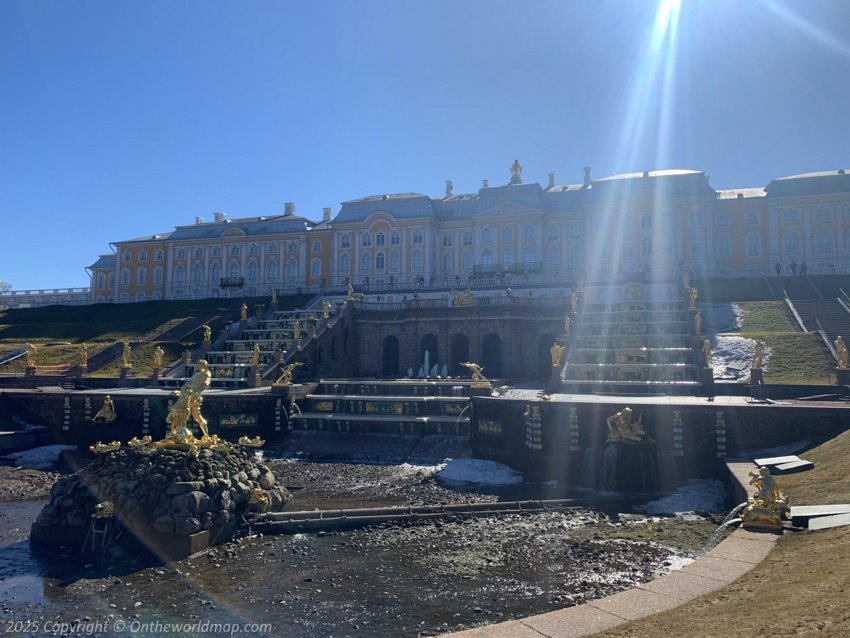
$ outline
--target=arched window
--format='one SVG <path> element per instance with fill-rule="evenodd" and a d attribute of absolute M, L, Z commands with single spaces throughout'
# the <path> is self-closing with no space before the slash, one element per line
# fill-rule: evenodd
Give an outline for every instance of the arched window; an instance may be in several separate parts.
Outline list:
<path fill-rule="evenodd" d="M 192 279 L 193 283 L 199 283 L 203 282 L 204 276 L 204 267 L 200 264 L 196 264 L 193 268 L 192 275 Z"/>
<path fill-rule="evenodd" d="M 640 218 L 640 225 L 642 229 L 651 229 L 652 225 L 652 216 L 648 213 L 644 213 Z"/>
<path fill-rule="evenodd" d="M 463 246 L 467 247 L 468 246 L 472 246 L 473 244 L 473 236 L 471 232 L 465 232 L 463 235 L 462 242 Z"/>
<path fill-rule="evenodd" d="M 271 254 L 277 253 L 278 249 L 278 245 L 279 244 L 271 242 L 273 243 L 268 243 L 266 246 L 266 251 L 269 253 L 273 253 Z"/>
<path fill-rule="evenodd" d="M 372 238 L 370 233 L 363 233 L 362 236 L 361 240 L 362 246 L 367 247 L 372 245 Z"/>
<path fill-rule="evenodd" d="M 278 276 L 278 266 L 277 262 L 273 260 L 268 263 L 267 268 L 267 278 L 270 280 L 276 280 Z"/>
<path fill-rule="evenodd" d="M 385 234 L 382 232 L 378 232 L 376 235 L 376 246 L 384 246 L 385 244 Z"/>
<path fill-rule="evenodd" d="M 115 287 L 115 275 L 114 273 L 110 273 L 108 280 L 108 288 L 110 289 L 114 289 Z"/>
<path fill-rule="evenodd" d="M 442 255 L 442 269 L 444 273 L 448 273 L 452 271 L 453 267 L 453 262 L 452 253 L 447 252 Z"/>
<path fill-rule="evenodd" d="M 131 260 L 131 256 L 130 252 L 126 251 L 123 254 L 123 261 L 128 262 Z"/>
<path fill-rule="evenodd" d="M 292 259 L 287 262 L 286 274 L 288 278 L 293 279 L 298 277 L 299 264 L 297 260 Z"/>
<path fill-rule="evenodd" d="M 524 254 L 523 261 L 526 267 L 532 267 L 536 262 L 536 249 L 532 246 L 527 246 L 524 250 Z"/>
<path fill-rule="evenodd" d="M 481 242 L 493 242 L 493 234 L 491 229 L 487 228 L 482 230 L 481 235 Z"/>
<path fill-rule="evenodd" d="M 143 250 L 139 252 L 139 261 L 146 261 L 148 256 L 147 251 Z"/>
<path fill-rule="evenodd" d="M 203 257 L 204 252 L 203 248 L 198 247 L 194 249 L 194 257 L 199 258 Z"/>
<path fill-rule="evenodd" d="M 252 255 L 257 255 L 258 251 L 258 248 L 256 244 L 251 244 L 249 248 L 249 254 Z"/>
<path fill-rule="evenodd" d="M 383 271 L 385 268 L 385 256 L 383 252 L 379 252 L 376 256 L 375 262 L 376 270 Z"/>
<path fill-rule="evenodd" d="M 704 240 L 703 234 L 701 232 L 690 234 L 689 248 L 691 256 L 699 257 L 703 256 L 705 251 Z"/>
<path fill-rule="evenodd" d="M 349 234 L 343 234 L 341 237 L 340 244 L 342 248 L 350 248 L 351 242 L 351 238 Z"/>
<path fill-rule="evenodd" d="M 230 252 L 231 256 L 238 256 L 240 253 L 240 247 L 236 245 L 234 245 L 230 247 Z"/>
<path fill-rule="evenodd" d="M 512 227 L 506 226 L 502 229 L 502 242 L 508 242 L 513 240 L 513 231 Z"/>
<path fill-rule="evenodd" d="M 343 272 L 350 272 L 350 257 L 347 253 L 343 253 L 340 259 L 340 270 Z"/>
<path fill-rule="evenodd" d="M 255 261 L 251 261 L 248 265 L 247 270 L 247 278 L 253 281 L 257 280 L 258 276 L 258 266 Z"/>
<path fill-rule="evenodd" d="M 572 266 L 580 266 L 583 262 L 583 249 L 582 244 L 578 242 L 575 242 L 570 245 L 570 262 Z"/>
<path fill-rule="evenodd" d="M 578 224 L 568 224 L 568 235 L 570 240 L 580 240 L 582 237 L 582 227 Z"/>
<path fill-rule="evenodd" d="M 442 238 L 442 243 L 443 247 L 451 247 L 453 243 L 453 239 L 451 234 L 447 233 L 445 233 Z"/>
<path fill-rule="evenodd" d="M 399 245 L 400 243 L 400 234 L 398 231 L 394 231 L 391 235 L 391 245 Z"/>
<path fill-rule="evenodd" d="M 720 228 L 724 228 L 729 226 L 729 217 L 727 213 L 721 213 L 716 216 L 715 223 L 716 227 Z"/>
<path fill-rule="evenodd" d="M 372 258 L 370 252 L 365 252 L 361 254 L 361 261 L 360 268 L 361 272 L 370 272 L 372 268 Z"/>
<path fill-rule="evenodd" d="M 298 242 L 294 241 L 289 241 L 287 247 L 287 252 L 291 254 L 296 254 L 300 251 L 299 250 Z"/>
<path fill-rule="evenodd" d="M 513 263 L 513 250 L 509 247 L 505 247 L 502 253 L 502 266 L 506 267 L 510 267 Z"/>
<path fill-rule="evenodd" d="M 652 255 L 652 238 L 648 236 L 644 236 L 641 240 L 641 254 L 643 258 L 650 258 Z"/>
<path fill-rule="evenodd" d="M 311 263 L 311 275 L 313 278 L 317 278 L 321 277 L 322 265 L 322 260 L 319 258 L 314 258 Z"/>
<path fill-rule="evenodd" d="M 412 244 L 423 244 L 423 232 L 419 229 L 413 230 L 412 239 Z"/>
<path fill-rule="evenodd" d="M 535 236 L 535 231 L 534 227 L 530 225 L 526 225 L 524 229 L 524 240 L 534 240 Z"/>
<path fill-rule="evenodd" d="M 553 241 L 557 241 L 560 237 L 559 230 L 557 226 L 549 226 L 547 230 L 547 236 L 548 240 Z"/>
<path fill-rule="evenodd" d="M 152 297 L 154 300 L 158 300 L 162 298 L 162 292 L 159 290 L 155 290 L 153 293 Z"/>
<path fill-rule="evenodd" d="M 312 244 L 312 251 L 316 253 L 321 252 L 321 242 L 315 240 Z"/>
<path fill-rule="evenodd" d="M 158 261 L 162 261 L 164 256 L 162 250 L 157 250 L 155 254 L 155 260 Z"/>
<path fill-rule="evenodd" d="M 473 268 L 473 257 L 472 253 L 467 251 L 463 253 L 462 258 L 462 267 L 463 271 L 471 271 Z"/>
<path fill-rule="evenodd" d="M 834 247 L 833 234 L 826 229 L 820 229 L 815 234 L 815 252 L 819 255 L 832 255 L 834 251 Z"/>
<path fill-rule="evenodd" d="M 241 273 L 240 274 L 241 269 L 239 263 L 234 261 L 229 264 L 228 271 L 228 277 L 234 278 L 239 277 Z"/>
<path fill-rule="evenodd" d="M 715 253 L 718 258 L 727 258 L 731 256 L 730 238 L 725 235 L 718 235 L 715 240 Z"/>
<path fill-rule="evenodd" d="M 221 275 L 221 266 L 216 262 L 211 265 L 210 270 L 210 277 L 211 283 L 216 284 L 220 283 Z M 156 280 L 157 278 L 157 274 L 155 271 L 155 283 L 160 283 Z"/>
<path fill-rule="evenodd" d="M 176 256 L 179 260 L 185 257 L 185 250 L 182 248 L 180 248 L 176 250 Z"/>
<path fill-rule="evenodd" d="M 761 238 L 758 234 L 750 233 L 745 236 L 745 248 L 747 257 L 761 257 Z"/>
<path fill-rule="evenodd" d="M 175 267 L 174 273 L 174 277 L 175 283 L 183 283 L 185 280 L 185 270 L 182 264 L 180 264 Z"/>
<path fill-rule="evenodd" d="M 421 250 L 415 250 L 412 255 L 412 265 L 413 269 L 417 270 L 421 270 L 423 267 L 423 256 Z"/>
<path fill-rule="evenodd" d="M 106 281 L 106 277 L 104 273 L 99 273 L 97 277 L 97 288 L 102 290 L 105 286 Z"/>
<path fill-rule="evenodd" d="M 785 256 L 796 256 L 800 255 L 801 249 L 800 235 L 795 231 L 786 231 L 783 235 L 783 248 Z"/>
<path fill-rule="evenodd" d="M 136 302 L 140 302 L 145 300 L 145 293 L 141 291 L 137 293 L 136 298 Z"/>
<path fill-rule="evenodd" d="M 392 251 L 390 258 L 390 266 L 392 270 L 400 270 L 400 255 L 398 251 Z"/>
<path fill-rule="evenodd" d="M 491 251 L 487 250 L 482 252 L 481 258 L 483 266 L 488 268 L 492 267 L 493 263 L 493 257 Z"/>

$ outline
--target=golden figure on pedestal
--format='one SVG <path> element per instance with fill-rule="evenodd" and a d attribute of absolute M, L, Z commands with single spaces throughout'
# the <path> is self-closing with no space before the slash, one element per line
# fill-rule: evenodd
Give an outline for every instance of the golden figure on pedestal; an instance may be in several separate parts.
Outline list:
<path fill-rule="evenodd" d="M 326 300 L 324 301 L 323 302 L 323 319 L 327 320 L 330 316 L 332 306 L 330 302 Z"/>
<path fill-rule="evenodd" d="M 566 314 L 563 319 L 564 333 L 564 337 L 569 338 L 570 334 L 572 320 L 569 314 Z"/>
<path fill-rule="evenodd" d="M 26 368 L 36 368 L 36 359 L 37 349 L 35 345 L 31 344 L 27 344 L 26 355 Z"/>
<path fill-rule="evenodd" d="M 88 350 L 87 345 L 85 342 L 81 344 L 79 352 L 79 365 L 84 371 L 87 366 L 88 358 Z"/>
<path fill-rule="evenodd" d="M 295 341 L 301 340 L 301 327 L 300 320 L 296 320 L 293 327 L 293 337 Z"/>
<path fill-rule="evenodd" d="M 571 310 L 573 314 L 577 313 L 578 309 L 578 295 L 574 290 L 570 295 L 570 300 Z"/>
<path fill-rule="evenodd" d="M 203 330 L 203 341 L 209 343 L 211 340 L 211 328 L 210 326 L 206 324 L 202 326 Z"/>
<path fill-rule="evenodd" d="M 709 339 L 704 337 L 703 342 L 702 350 L 704 355 L 705 361 L 705 367 L 711 367 L 712 357 L 712 353 L 711 344 Z"/>
<path fill-rule="evenodd" d="M 253 348 L 251 363 L 255 368 L 259 366 L 260 356 L 260 349 L 259 344 L 255 344 Z"/>
<path fill-rule="evenodd" d="M 160 346 L 157 346 L 154 351 L 154 367 L 161 368 L 162 366 L 164 351 Z"/>
<path fill-rule="evenodd" d="M 755 350 L 751 368 L 754 369 L 761 369 L 762 367 L 765 346 L 764 341 L 758 340 L 755 346 Z"/>
<path fill-rule="evenodd" d="M 698 297 L 698 289 L 693 286 L 690 290 L 690 301 L 689 310 L 696 310 L 696 301 Z"/>
<path fill-rule="evenodd" d="M 563 357 L 567 349 L 562 345 L 555 341 L 550 349 L 550 353 L 552 361 L 552 366 L 556 367 L 560 366 Z"/>
<path fill-rule="evenodd" d="M 701 333 L 702 319 L 700 312 L 697 312 L 694 316 L 693 320 L 694 322 L 695 334 L 700 337 Z"/>
<path fill-rule="evenodd" d="M 277 294 L 276 289 L 273 289 L 271 293 L 271 304 L 277 304 Z"/>
<path fill-rule="evenodd" d="M 247 313 L 248 309 L 246 304 L 244 303 L 243 303 L 240 310 L 240 320 L 243 321 L 247 321 Z"/>
<path fill-rule="evenodd" d="M 293 379 L 293 372 L 297 367 L 305 365 L 301 362 L 296 362 L 291 364 L 288 364 L 282 368 L 282 373 L 275 383 L 274 385 L 283 386 L 291 386 Z"/>
<path fill-rule="evenodd" d="M 106 395 L 101 408 L 91 420 L 95 422 L 109 423 L 114 421 L 117 419 L 117 415 L 115 411 L 113 402 L 110 396 Z"/>
<path fill-rule="evenodd" d="M 483 367 L 476 363 L 472 362 L 461 363 L 461 365 L 469 369 L 472 375 L 472 386 L 475 387 L 489 386 L 489 381 L 483 374 Z"/>
<path fill-rule="evenodd" d="M 837 367 L 840 369 L 848 369 L 848 349 L 842 337 L 838 336 L 834 343 L 836 349 L 837 359 Z"/>
<path fill-rule="evenodd" d="M 632 420 L 633 410 L 629 407 L 625 407 L 624 409 L 606 419 L 606 424 L 608 428 L 608 432 L 607 443 L 633 443 L 654 442 L 648 435 L 642 427 L 642 414 L 636 422 Z"/>
<path fill-rule="evenodd" d="M 746 528 L 758 528 L 778 530 L 782 530 L 782 519 L 789 510 L 787 497 L 781 492 L 767 467 L 761 467 L 750 472 L 750 479 L 749 484 L 755 486 L 757 490 L 741 513 L 742 526 Z"/>
<path fill-rule="evenodd" d="M 132 368 L 131 357 L 131 349 L 128 337 L 122 340 L 123 345 L 122 352 L 122 368 Z"/>

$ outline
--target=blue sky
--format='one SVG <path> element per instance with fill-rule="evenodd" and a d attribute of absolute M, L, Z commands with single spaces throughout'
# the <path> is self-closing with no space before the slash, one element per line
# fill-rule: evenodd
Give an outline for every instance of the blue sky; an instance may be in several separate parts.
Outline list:
<path fill-rule="evenodd" d="M 0 277 L 17 289 L 88 285 L 84 267 L 109 250 L 109 242 L 167 230 L 225 210 L 231 217 L 282 213 L 285 201 L 295 201 L 299 215 L 320 219 L 322 207 L 370 194 L 414 191 L 439 197 L 446 179 L 454 179 L 455 192 L 475 192 L 485 177 L 494 185 L 508 181 L 510 162 L 519 157 L 526 181 L 546 182 L 548 172 L 556 172 L 558 183 L 580 183 L 585 164 L 598 177 L 628 171 L 676 167 L 706 170 L 715 189 L 765 185 L 771 178 L 808 171 L 850 167 L 850 3 L 845 0 L 682 0 L 620 0 L 568 1 L 288 2 L 0 0 L 0 218 L 3 230 Z"/>

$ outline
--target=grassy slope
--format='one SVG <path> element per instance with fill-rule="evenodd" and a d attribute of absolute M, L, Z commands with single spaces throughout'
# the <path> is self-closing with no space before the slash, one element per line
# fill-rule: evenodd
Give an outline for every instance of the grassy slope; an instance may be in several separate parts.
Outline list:
<path fill-rule="evenodd" d="M 814 532 L 786 533 L 768 557 L 752 571 L 727 587 L 702 597 L 674 610 L 642 619 L 599 635 L 608 636 L 690 636 L 698 638 L 712 638 L 716 636 L 783 636 L 815 633 L 820 636 L 850 636 L 850 560 L 850 527 Z M 832 440 L 800 456 L 816 462 L 815 470 L 794 475 L 776 477 L 793 504 L 850 503 L 850 482 L 847 477 L 850 466 L 850 430 Z"/>
<path fill-rule="evenodd" d="M 816 333 L 801 333 L 784 302 L 754 302 L 736 304 L 744 311 L 740 335 L 750 338 L 763 340 L 772 353 L 765 367 L 764 378 L 766 383 L 805 383 L 834 383 L 834 363 Z"/>

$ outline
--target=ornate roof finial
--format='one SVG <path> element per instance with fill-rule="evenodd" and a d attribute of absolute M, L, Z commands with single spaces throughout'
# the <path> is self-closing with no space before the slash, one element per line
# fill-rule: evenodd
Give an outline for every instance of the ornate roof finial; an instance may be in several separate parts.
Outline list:
<path fill-rule="evenodd" d="M 510 184 L 518 184 L 522 183 L 521 176 L 522 171 L 522 167 L 516 158 L 514 162 L 510 168 L 511 173 L 511 177 Z"/>
<path fill-rule="evenodd" d="M 445 197 L 449 197 L 453 196 L 453 181 L 451 180 L 446 180 L 446 182 Z"/>

